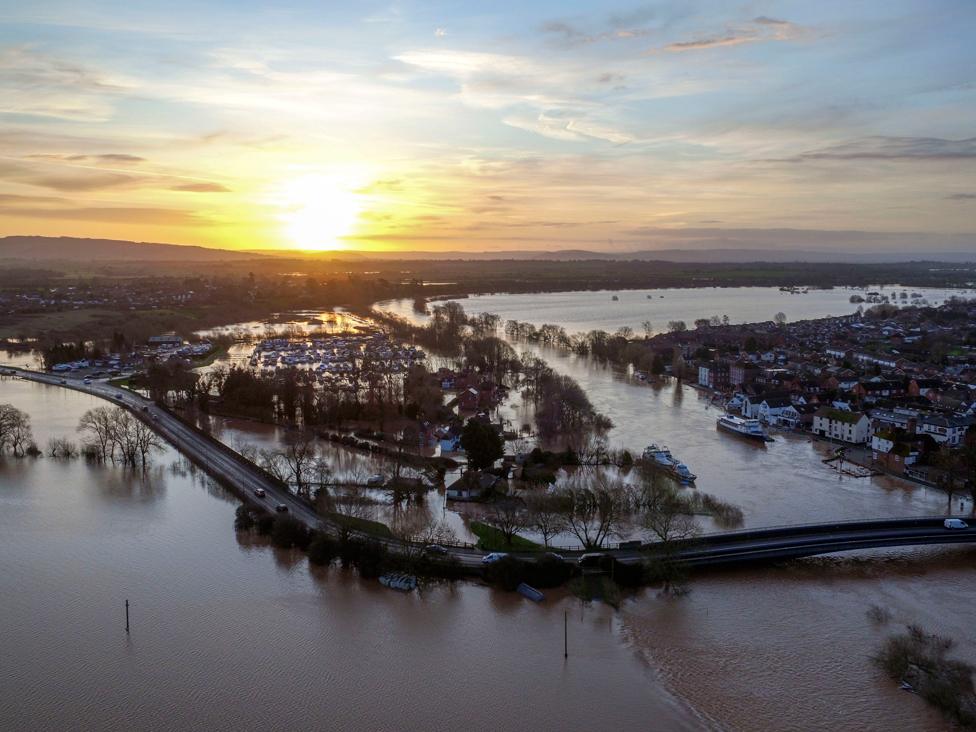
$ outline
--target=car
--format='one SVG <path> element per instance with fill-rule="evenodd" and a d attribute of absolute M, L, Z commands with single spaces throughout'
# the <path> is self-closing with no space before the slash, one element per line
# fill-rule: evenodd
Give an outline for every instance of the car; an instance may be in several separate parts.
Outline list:
<path fill-rule="evenodd" d="M 952 530 L 953 529 L 968 529 L 969 527 L 967 523 L 961 519 L 955 518 L 948 518 L 943 521 L 944 528 Z"/>
<path fill-rule="evenodd" d="M 254 495 L 258 497 L 264 498 L 266 496 L 266 492 L 263 488 L 258 488 L 254 490 Z"/>
<path fill-rule="evenodd" d="M 385 481 L 384 476 L 379 474 L 375 474 L 368 477 L 366 483 L 367 487 L 382 487 Z"/>
<path fill-rule="evenodd" d="M 503 552 L 493 552 L 486 555 L 482 558 L 482 564 L 492 564 L 508 556 L 508 554 Z"/>
<path fill-rule="evenodd" d="M 566 558 L 562 555 L 555 552 L 546 552 L 539 558 L 553 560 L 561 562 L 565 562 Z"/>
<path fill-rule="evenodd" d="M 607 554 L 600 552 L 589 552 L 580 556 L 578 563 L 580 567 L 602 567 L 608 556 Z"/>
<path fill-rule="evenodd" d="M 148 412 L 149 410 L 149 409 L 148 405 L 145 405 L 141 408 L 143 412 Z"/>
<path fill-rule="evenodd" d="M 84 377 L 84 384 L 89 385 L 92 383 L 91 378 L 86 377 L 85 379 Z"/>
<path fill-rule="evenodd" d="M 422 552 L 426 554 L 445 555 L 448 553 L 447 548 L 437 544 L 430 544 L 423 548 Z"/>
<path fill-rule="evenodd" d="M 275 510 L 280 513 L 288 512 L 288 508 L 286 504 L 282 503 L 278 503 L 275 507 Z"/>
<path fill-rule="evenodd" d="M 67 384 L 67 380 L 65 379 L 61 379 L 60 382 L 62 384 Z"/>

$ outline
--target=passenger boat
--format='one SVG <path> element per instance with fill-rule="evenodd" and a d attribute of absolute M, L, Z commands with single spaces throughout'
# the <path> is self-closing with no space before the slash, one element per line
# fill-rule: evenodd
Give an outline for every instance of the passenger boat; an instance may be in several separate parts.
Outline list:
<path fill-rule="evenodd" d="M 653 468 L 661 470 L 671 475 L 684 484 L 693 483 L 697 477 L 682 463 L 673 457 L 667 447 L 658 447 L 655 443 L 645 449 L 642 456 L 645 464 Z"/>
<path fill-rule="evenodd" d="M 746 438 L 766 442 L 774 441 L 768 434 L 758 419 L 749 419 L 726 413 L 717 419 L 717 426 L 721 429 Z"/>

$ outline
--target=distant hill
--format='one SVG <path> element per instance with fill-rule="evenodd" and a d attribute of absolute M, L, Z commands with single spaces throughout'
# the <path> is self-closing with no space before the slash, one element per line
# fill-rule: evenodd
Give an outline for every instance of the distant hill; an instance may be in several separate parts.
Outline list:
<path fill-rule="evenodd" d="M 165 261 L 186 262 L 199 262 L 255 259 L 258 254 L 197 246 L 139 242 L 119 240 L 65 237 L 21 236 L 0 237 L 0 259 L 14 259 L 38 261 L 98 261 L 161 262 Z"/>
<path fill-rule="evenodd" d="M 597 260 L 612 261 L 662 261 L 682 263 L 743 263 L 748 262 L 787 263 L 792 262 L 881 264 L 925 261 L 930 262 L 976 263 L 976 252 L 968 251 L 933 252 L 929 251 L 889 252 L 879 251 L 859 252 L 817 251 L 784 249 L 778 250 L 749 248 L 709 249 L 667 249 L 624 252 L 603 252 L 584 250 L 508 250 L 473 252 L 451 251 L 391 251 L 381 252 L 344 250 L 320 252 L 299 252 L 260 250 L 255 252 L 269 256 L 355 260 L 478 260 L 565 261 Z"/>

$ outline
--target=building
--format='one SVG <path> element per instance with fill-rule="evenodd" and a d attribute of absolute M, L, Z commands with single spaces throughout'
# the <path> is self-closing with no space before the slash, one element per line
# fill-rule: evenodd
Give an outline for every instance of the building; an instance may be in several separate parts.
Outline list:
<path fill-rule="evenodd" d="M 476 501 L 488 496 L 500 480 L 499 476 L 475 471 L 468 471 L 452 483 L 446 487 L 445 495 L 447 499 L 459 501 Z"/>
<path fill-rule="evenodd" d="M 849 412 L 826 407 L 822 407 L 814 413 L 812 425 L 812 432 L 820 436 L 853 444 L 864 444 L 868 442 L 870 421 L 866 415 L 860 412 Z"/>
<path fill-rule="evenodd" d="M 754 364 L 744 361 L 739 361 L 731 365 L 730 370 L 730 382 L 733 387 L 740 387 L 751 384 L 754 382 L 761 372 L 760 368 Z"/>
<path fill-rule="evenodd" d="M 789 395 L 767 395 L 761 398 L 757 408 L 752 409 L 752 416 L 757 417 L 765 423 L 774 425 L 780 423 L 781 419 L 786 411 L 792 409 L 792 403 Z"/>
<path fill-rule="evenodd" d="M 723 391 L 727 389 L 730 385 L 730 367 L 728 363 L 723 361 L 709 361 L 700 365 L 698 371 L 698 384 L 713 389 Z"/>
<path fill-rule="evenodd" d="M 954 447 L 962 444 L 967 430 L 972 422 L 971 418 L 963 417 L 936 415 L 928 415 L 918 420 L 917 433 L 930 435 L 936 442 Z"/>
<path fill-rule="evenodd" d="M 166 335 L 152 336 L 148 338 L 147 342 L 150 347 L 177 348 L 183 345 L 183 341 L 180 336 L 173 334 L 168 334 Z"/>

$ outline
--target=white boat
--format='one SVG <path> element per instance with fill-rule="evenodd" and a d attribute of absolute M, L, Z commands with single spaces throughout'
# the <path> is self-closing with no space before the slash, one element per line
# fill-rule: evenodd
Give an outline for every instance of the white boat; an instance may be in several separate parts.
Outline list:
<path fill-rule="evenodd" d="M 766 442 L 772 441 L 765 429 L 758 419 L 749 419 L 726 413 L 717 419 L 717 426 L 721 429 L 746 438 Z"/>
<path fill-rule="evenodd" d="M 667 447 L 659 447 L 654 443 L 645 449 L 642 456 L 644 463 L 654 468 L 662 470 L 670 474 L 683 483 L 691 483 L 695 481 L 697 476 L 688 469 L 686 465 L 675 459 Z"/>

